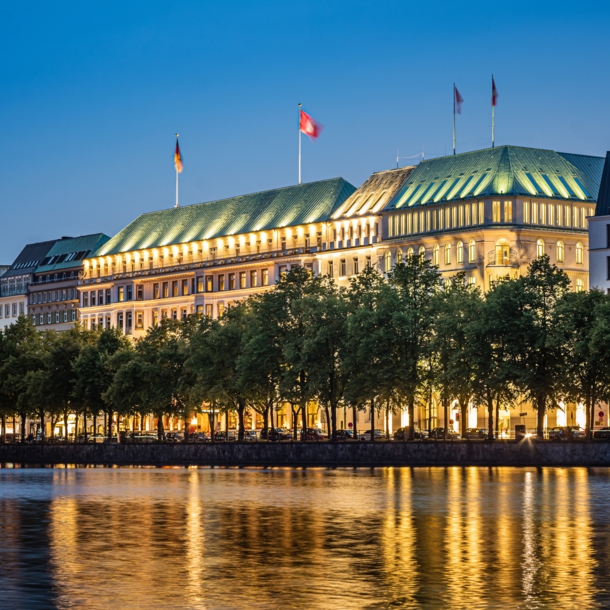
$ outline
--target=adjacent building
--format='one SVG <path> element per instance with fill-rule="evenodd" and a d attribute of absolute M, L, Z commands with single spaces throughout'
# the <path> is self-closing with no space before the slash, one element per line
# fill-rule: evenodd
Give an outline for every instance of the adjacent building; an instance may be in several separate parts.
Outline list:
<path fill-rule="evenodd" d="M 595 215 L 589 219 L 589 232 L 590 246 L 589 250 L 590 286 L 604 291 L 610 294 L 610 151 L 607 154 L 596 207 Z"/>

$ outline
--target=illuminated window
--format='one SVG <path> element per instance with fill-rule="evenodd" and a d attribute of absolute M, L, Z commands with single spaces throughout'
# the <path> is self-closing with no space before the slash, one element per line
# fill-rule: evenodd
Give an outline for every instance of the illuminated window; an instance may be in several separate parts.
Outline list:
<path fill-rule="evenodd" d="M 342 277 L 346 277 L 347 275 L 347 270 L 346 259 L 341 259 L 340 262 L 340 276 Z"/>
<path fill-rule="evenodd" d="M 141 312 L 137 312 L 136 315 L 136 328 L 141 329 L 144 327 L 143 320 L 143 313 Z"/>
<path fill-rule="evenodd" d="M 576 263 L 579 264 L 583 264 L 584 252 L 583 244 L 579 241 L 576 245 Z"/>
<path fill-rule="evenodd" d="M 464 249 L 463 244 L 460 240 L 457 245 L 456 250 L 457 262 L 459 263 L 463 263 L 464 261 Z"/>
<path fill-rule="evenodd" d="M 538 216 L 538 203 L 533 201 L 532 206 L 532 224 L 538 224 L 539 217 Z"/>
<path fill-rule="evenodd" d="M 245 272 L 240 272 L 239 277 L 239 287 L 242 288 L 246 288 L 246 272 L 244 271 Z"/>
<path fill-rule="evenodd" d="M 476 285 L 476 277 L 472 276 L 469 276 L 467 281 L 469 286 L 471 287 L 475 287 Z"/>
<path fill-rule="evenodd" d="M 224 308 L 224 303 L 218 303 L 218 317 L 222 317 L 224 315 L 225 307 Z"/>
<path fill-rule="evenodd" d="M 584 291 L 584 280 L 579 278 L 577 279 L 576 280 L 576 286 L 575 290 L 576 292 L 580 292 Z"/>
<path fill-rule="evenodd" d="M 546 223 L 546 211 L 547 207 L 546 204 L 542 203 L 540 205 L 540 224 L 545 225 Z"/>
<path fill-rule="evenodd" d="M 581 228 L 585 229 L 587 228 L 586 219 L 587 215 L 587 211 L 584 207 L 580 209 L 581 215 Z"/>
<path fill-rule="evenodd" d="M 563 213 L 562 215 L 563 210 L 563 206 L 559 203 L 557 206 L 557 226 L 561 226 L 563 223 Z"/>
<path fill-rule="evenodd" d="M 159 315 L 157 310 L 153 310 L 152 314 L 153 326 L 157 326 L 159 321 Z"/>
<path fill-rule="evenodd" d="M 528 201 L 524 201 L 523 205 L 524 223 L 530 224 L 530 202 Z"/>
<path fill-rule="evenodd" d="M 392 267 L 391 252 L 388 250 L 385 255 L 384 260 L 384 268 L 385 272 L 390 272 Z"/>
<path fill-rule="evenodd" d="M 459 206 L 459 225 L 460 227 L 464 226 L 464 206 Z"/>
<path fill-rule="evenodd" d="M 468 204 L 466 204 L 465 209 L 465 222 L 466 226 L 470 226 L 472 224 L 471 221 L 471 206 Z"/>
<path fill-rule="evenodd" d="M 439 258 L 440 249 L 438 245 L 433 246 L 433 265 L 438 267 L 440 263 Z"/>
<path fill-rule="evenodd" d="M 329 260 L 328 263 L 328 274 L 331 278 L 334 277 L 334 264 L 332 260 Z"/>
<path fill-rule="evenodd" d="M 422 260 L 425 258 L 425 248 L 424 246 L 420 246 L 418 254 Z"/>
<path fill-rule="evenodd" d="M 268 277 L 268 269 L 264 269 L 261 271 L 262 275 L 262 284 L 263 286 L 267 286 L 269 282 Z"/>
<path fill-rule="evenodd" d="M 472 240 L 469 243 L 469 262 L 473 262 L 475 261 L 476 253 L 476 247 L 475 242 L 476 241 Z"/>
<path fill-rule="evenodd" d="M 409 247 L 407 253 L 407 258 L 408 260 L 413 258 L 414 254 L 414 249 L 411 247 Z"/>
<path fill-rule="evenodd" d="M 484 224 L 484 202 L 480 202 L 478 203 L 479 209 L 479 224 Z"/>
<path fill-rule="evenodd" d="M 213 317 L 213 305 L 211 304 L 206 304 L 205 309 L 205 313 L 206 317 L 211 318 Z"/>
<path fill-rule="evenodd" d="M 557 251 L 557 263 L 563 263 L 564 261 L 564 245 L 562 241 L 558 241 L 556 245 Z"/>
<path fill-rule="evenodd" d="M 235 273 L 229 273 L 228 276 L 228 286 L 229 290 L 234 290 L 236 287 L 236 280 Z"/>
<path fill-rule="evenodd" d="M 353 258 L 353 274 L 356 275 L 359 273 L 359 262 L 358 258 Z M 401 255 L 400 249 L 399 252 Z"/>
<path fill-rule="evenodd" d="M 512 223 L 513 219 L 512 208 L 512 201 L 504 201 L 504 222 L 507 223 Z"/>
<path fill-rule="evenodd" d="M 167 298 L 169 295 L 169 284 L 168 282 L 164 282 L 162 286 L 162 292 L 163 298 Z"/>
<path fill-rule="evenodd" d="M 445 265 L 450 265 L 451 263 L 451 244 L 446 244 L 445 249 Z"/>
<path fill-rule="evenodd" d="M 257 287 L 258 285 L 258 274 L 256 270 L 251 270 L 250 273 L 250 287 Z"/>
<path fill-rule="evenodd" d="M 399 248 L 397 251 L 396 258 L 396 262 L 397 264 L 401 264 L 403 261 L 403 257 L 402 252 Z M 357 261 L 357 259 L 353 259 L 356 261 Z"/>
<path fill-rule="evenodd" d="M 497 223 L 501 222 L 501 203 L 498 201 L 493 201 L 492 204 L 492 222 Z"/>
<path fill-rule="evenodd" d="M 548 207 L 548 223 L 550 226 L 554 226 L 554 213 L 555 207 L 553 204 L 549 204 Z"/>
<path fill-rule="evenodd" d="M 579 211 L 577 207 L 573 207 L 573 228 L 579 228 Z"/>
<path fill-rule="evenodd" d="M 539 239 L 537 242 L 536 249 L 536 253 L 537 257 L 542 257 L 544 254 L 545 249 L 543 240 Z"/>

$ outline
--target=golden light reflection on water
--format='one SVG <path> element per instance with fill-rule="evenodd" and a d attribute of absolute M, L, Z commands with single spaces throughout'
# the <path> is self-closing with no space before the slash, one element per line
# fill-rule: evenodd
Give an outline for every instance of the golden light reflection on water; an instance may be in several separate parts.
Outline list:
<path fill-rule="evenodd" d="M 610 499 L 610 472 L 606 470 L 566 469 L 456 468 L 351 470 L 121 469 L 0 470 L 0 587 L 5 599 L 19 600 L 18 608 L 385 608 L 389 607 L 474 608 L 579 608 L 610 607 L 610 594 L 607 588 L 610 539 L 606 529 L 606 507 Z"/>

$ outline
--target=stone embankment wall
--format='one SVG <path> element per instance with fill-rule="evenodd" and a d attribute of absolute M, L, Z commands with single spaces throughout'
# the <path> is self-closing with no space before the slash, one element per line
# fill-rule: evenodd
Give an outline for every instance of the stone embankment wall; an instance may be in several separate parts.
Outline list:
<path fill-rule="evenodd" d="M 518 442 L 511 441 L 483 442 L 376 442 L 266 443 L 144 444 L 0 445 L 0 464 L 48 465 L 61 464 L 147 465 L 156 466 L 168 465 L 235 466 L 341 467 L 474 465 L 483 466 L 610 466 L 610 443 L 589 443 L 583 442 L 557 443 L 527 440 Z"/>

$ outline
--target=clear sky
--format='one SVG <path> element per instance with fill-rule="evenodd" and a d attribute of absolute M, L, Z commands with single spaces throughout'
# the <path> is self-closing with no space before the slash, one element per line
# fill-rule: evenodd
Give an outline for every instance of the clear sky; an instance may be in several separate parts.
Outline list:
<path fill-rule="evenodd" d="M 428 158 L 452 152 L 452 84 L 455 80 L 465 100 L 458 122 L 458 152 L 490 146 L 490 79 L 494 72 L 500 96 L 496 113 L 496 142 L 599 155 L 610 149 L 610 2 L 606 0 L 415 1 L 306 1 L 154 0 L 30 2 L 0 3 L 0 263 L 11 263 L 27 242 L 99 232 L 113 235 L 141 213 L 173 206 L 175 179 L 173 164 L 174 132 L 179 132 L 185 168 L 180 180 L 180 202 L 184 205 L 293 184 L 297 181 L 297 102 L 326 127 L 317 142 L 303 141 L 303 181 L 341 176 L 358 186 L 371 172 L 395 166 L 397 148 L 404 157 L 424 151 Z"/>

